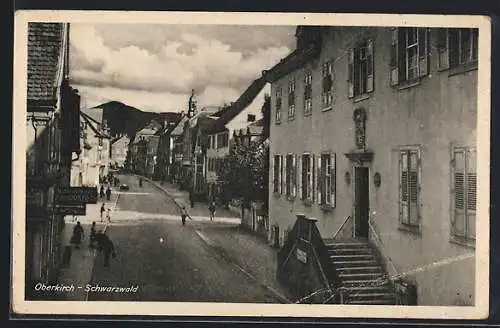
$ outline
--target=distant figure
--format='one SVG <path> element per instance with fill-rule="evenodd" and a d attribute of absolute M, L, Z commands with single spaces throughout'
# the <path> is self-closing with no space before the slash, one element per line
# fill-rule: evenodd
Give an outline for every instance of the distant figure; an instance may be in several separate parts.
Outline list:
<path fill-rule="evenodd" d="M 102 223 L 104 219 L 105 205 L 104 203 L 103 203 L 100 209 L 100 217 Z"/>
<path fill-rule="evenodd" d="M 105 186 L 101 185 L 100 192 L 100 198 L 103 199 L 105 195 L 105 192 L 104 187 Z"/>
<path fill-rule="evenodd" d="M 71 239 L 71 243 L 74 244 L 76 249 L 78 249 L 80 248 L 81 240 L 83 236 L 84 232 L 82 227 L 80 224 L 80 222 L 77 222 L 76 226 L 74 227 L 73 232 Z"/>
<path fill-rule="evenodd" d="M 75 214 L 73 217 L 73 222 L 75 222 L 79 219 L 78 218 Z"/>
<path fill-rule="evenodd" d="M 106 191 L 106 198 L 109 202 L 111 194 L 111 190 L 109 186 L 109 184 Z"/>
<path fill-rule="evenodd" d="M 143 187 L 141 186 L 143 185 L 142 178 L 139 178 L 139 187 Z"/>
<path fill-rule="evenodd" d="M 111 209 L 110 210 L 108 207 L 106 216 L 106 220 L 109 224 L 111 222 L 111 218 L 110 213 Z"/>
<path fill-rule="evenodd" d="M 215 205 L 215 201 L 212 200 L 209 206 L 210 218 L 211 221 L 213 221 L 215 213 L 216 208 Z"/>
<path fill-rule="evenodd" d="M 186 222 L 186 219 L 188 215 L 187 211 L 184 205 L 182 205 L 181 210 L 181 215 L 182 225 L 184 226 Z"/>
<path fill-rule="evenodd" d="M 89 247 L 91 247 L 91 249 L 94 245 L 96 233 L 96 223 L 94 222 L 92 222 L 92 225 L 90 230 L 89 243 Z"/>

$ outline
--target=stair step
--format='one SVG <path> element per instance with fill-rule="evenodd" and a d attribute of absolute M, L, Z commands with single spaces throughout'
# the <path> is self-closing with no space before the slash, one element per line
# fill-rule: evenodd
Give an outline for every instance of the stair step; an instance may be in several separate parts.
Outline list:
<path fill-rule="evenodd" d="M 360 299 L 367 300 L 375 300 L 392 299 L 393 295 L 387 292 L 381 292 L 377 293 L 373 292 L 375 293 L 353 293 L 349 294 L 348 298 L 352 301 L 357 300 L 362 300 Z"/>
<path fill-rule="evenodd" d="M 384 299 L 380 300 L 353 300 L 346 303 L 346 304 L 361 305 L 394 305 L 395 303 L 393 299 Z"/>
<path fill-rule="evenodd" d="M 339 268 L 346 267 L 364 266 L 379 265 L 379 263 L 374 259 L 370 259 L 366 260 L 362 260 L 344 261 L 337 261 L 335 262 L 335 266 Z"/>
<path fill-rule="evenodd" d="M 343 278 L 344 277 L 382 277 L 382 273 L 358 273 L 352 274 L 348 273 L 350 274 L 339 274 L 339 277 Z"/>
<path fill-rule="evenodd" d="M 336 249 L 328 249 L 328 254 L 336 254 L 340 255 L 355 254 L 373 254 L 373 253 L 372 249 L 368 248 L 340 248 Z"/>
<path fill-rule="evenodd" d="M 362 242 L 325 242 L 325 245 L 328 247 L 335 247 L 333 248 L 340 247 L 368 247 L 370 246 L 366 243 Z"/>
<path fill-rule="evenodd" d="M 347 279 L 342 281 L 341 283 L 341 287 L 345 289 L 349 290 L 352 288 L 388 288 L 389 286 L 389 281 L 384 278 L 380 277 L 376 279 L 367 279 L 361 280 L 357 279 L 347 280 Z"/>
<path fill-rule="evenodd" d="M 382 274 L 383 272 L 383 268 L 379 265 L 375 265 L 377 266 L 360 266 L 348 267 L 336 268 L 336 269 L 339 273 L 344 274 L 349 272 L 364 273 L 378 273 Z"/>

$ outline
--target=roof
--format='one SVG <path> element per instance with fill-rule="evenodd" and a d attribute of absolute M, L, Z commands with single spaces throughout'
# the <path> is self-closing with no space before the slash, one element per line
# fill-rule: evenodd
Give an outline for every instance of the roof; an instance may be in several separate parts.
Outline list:
<path fill-rule="evenodd" d="M 58 77 L 64 57 L 62 56 L 65 45 L 64 38 L 64 25 L 61 23 L 28 23 L 28 39 L 27 78 L 27 96 L 28 106 L 33 107 L 48 107 L 55 106 L 56 102 L 56 89 L 58 81 Z"/>
<path fill-rule="evenodd" d="M 86 114 L 81 111 L 80 112 L 80 116 L 85 120 L 89 127 L 93 130 L 96 135 L 105 138 L 110 138 L 110 136 L 99 129 L 96 125 L 101 125 L 97 122 L 96 122 L 90 117 Z"/>
<path fill-rule="evenodd" d="M 214 123 L 211 128 L 206 131 L 209 133 L 215 133 L 220 132 L 225 130 L 226 124 L 236 117 L 240 113 L 248 106 L 263 89 L 267 82 L 264 76 L 253 81 L 252 83 L 243 93 L 236 101 L 229 106 L 221 110 L 220 118 L 216 121 Z"/>
<path fill-rule="evenodd" d="M 179 136 L 182 135 L 184 128 L 185 123 L 186 123 L 189 118 L 187 116 L 183 116 L 181 119 L 174 128 L 171 133 L 171 135 L 175 135 Z"/>
<path fill-rule="evenodd" d="M 95 107 L 93 108 L 80 109 L 82 110 L 80 111 L 89 117 L 95 122 L 99 124 L 102 124 L 103 122 L 103 110 L 104 109 Z"/>

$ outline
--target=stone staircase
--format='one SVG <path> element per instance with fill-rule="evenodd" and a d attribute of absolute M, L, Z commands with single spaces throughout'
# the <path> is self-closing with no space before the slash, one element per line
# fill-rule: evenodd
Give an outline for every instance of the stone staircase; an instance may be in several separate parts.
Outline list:
<path fill-rule="evenodd" d="M 328 254 L 336 269 L 341 282 L 341 287 L 346 291 L 344 301 L 345 304 L 387 305 L 395 305 L 395 297 L 390 282 L 385 278 L 387 275 L 377 255 L 377 253 L 368 242 L 360 240 L 353 239 L 341 241 L 324 239 L 324 242 L 328 250 Z"/>

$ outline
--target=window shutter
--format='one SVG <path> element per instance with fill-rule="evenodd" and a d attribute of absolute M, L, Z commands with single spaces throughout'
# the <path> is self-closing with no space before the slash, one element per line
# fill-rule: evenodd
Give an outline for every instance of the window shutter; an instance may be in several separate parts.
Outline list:
<path fill-rule="evenodd" d="M 312 175 L 311 184 L 312 182 L 311 191 L 311 195 L 312 201 L 315 201 L 316 197 L 316 189 L 318 188 L 314 187 L 317 185 L 317 176 L 316 167 L 317 167 L 315 159 L 316 159 L 316 156 L 315 155 L 311 155 L 311 169 Z"/>
<path fill-rule="evenodd" d="M 459 64 L 459 44 L 458 29 L 448 29 L 448 43 L 449 59 L 449 63 L 448 68 L 455 67 Z"/>
<path fill-rule="evenodd" d="M 331 168 L 330 175 L 331 183 L 330 181 L 331 194 L 331 198 L 330 203 L 332 207 L 336 207 L 336 171 L 337 173 L 336 166 L 336 153 L 333 153 L 331 157 Z"/>
<path fill-rule="evenodd" d="M 419 151 L 410 151 L 409 164 L 409 178 L 408 182 L 410 209 L 410 224 L 418 224 L 420 209 L 419 207 L 420 203 L 419 199 L 420 197 L 420 190 L 419 167 Z"/>
<path fill-rule="evenodd" d="M 366 91 L 369 92 L 373 92 L 374 88 L 374 58 L 373 39 L 372 41 L 371 39 L 367 41 L 367 84 Z"/>
<path fill-rule="evenodd" d="M 449 46 L 448 29 L 446 28 L 439 28 L 437 32 L 438 34 L 438 43 L 437 45 L 439 57 L 438 65 L 440 70 L 445 70 L 449 68 Z"/>
<path fill-rule="evenodd" d="M 300 155 L 297 165 L 297 170 L 298 176 L 297 180 L 299 197 L 300 199 L 304 199 L 303 194 L 303 190 L 304 168 L 305 166 L 303 162 L 304 160 L 304 155 L 302 155 L 301 157 Z"/>
<path fill-rule="evenodd" d="M 399 156 L 400 176 L 400 187 L 399 185 L 400 193 L 399 197 L 400 199 L 400 215 L 399 215 L 401 223 L 408 223 L 408 155 L 406 151 L 402 151 Z"/>
<path fill-rule="evenodd" d="M 391 49 L 390 56 L 390 72 L 391 70 L 390 80 L 391 86 L 395 86 L 399 83 L 398 54 L 398 38 L 399 32 L 398 34 L 399 28 L 395 28 L 391 31 L 392 35 Z"/>
<path fill-rule="evenodd" d="M 428 28 L 418 28 L 419 51 L 419 76 L 422 77 L 428 75 L 429 71 L 429 45 Z"/>
<path fill-rule="evenodd" d="M 466 190 L 465 172 L 466 174 L 465 165 L 465 151 L 462 149 L 458 149 L 454 151 L 453 160 L 453 172 L 454 170 L 453 179 L 454 181 L 453 186 L 454 190 L 453 197 L 454 218 L 452 227 L 454 235 L 464 236 L 465 234 L 466 215 L 465 211 L 466 207 Z"/>
<path fill-rule="evenodd" d="M 283 192 L 283 179 L 284 181 L 283 177 L 284 173 L 283 166 L 283 155 L 280 155 L 279 158 L 279 193 L 282 194 Z"/>
<path fill-rule="evenodd" d="M 323 180 L 321 169 L 321 155 L 319 155 L 317 159 L 317 200 L 318 204 L 321 204 L 322 196 L 322 178 Z"/>
<path fill-rule="evenodd" d="M 467 182 L 466 186 L 467 190 L 467 206 L 466 237 L 470 238 L 475 239 L 476 233 L 476 211 L 477 189 L 476 156 L 476 152 L 474 148 L 468 152 L 467 167 Z"/>
<path fill-rule="evenodd" d="M 292 168 L 291 173 L 292 175 L 290 181 L 292 185 L 291 191 L 292 197 L 295 197 L 296 196 L 297 188 L 297 163 L 296 159 L 297 155 L 292 155 Z"/>
<path fill-rule="evenodd" d="M 348 58 L 348 97 L 350 98 L 354 97 L 354 48 L 349 49 Z"/>

